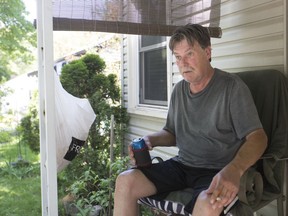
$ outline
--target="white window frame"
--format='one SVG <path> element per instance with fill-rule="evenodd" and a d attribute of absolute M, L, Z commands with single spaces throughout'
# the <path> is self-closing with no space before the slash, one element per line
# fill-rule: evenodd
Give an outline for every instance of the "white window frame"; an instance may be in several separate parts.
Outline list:
<path fill-rule="evenodd" d="M 127 42 L 127 61 L 128 83 L 128 89 L 127 87 L 128 95 L 128 105 L 127 109 L 130 114 L 142 115 L 146 116 L 162 118 L 166 118 L 168 109 L 168 105 L 166 106 L 158 106 L 152 105 L 140 104 L 139 97 L 139 90 L 140 92 L 139 83 L 140 76 L 139 69 L 140 62 L 139 59 L 139 40 L 138 35 L 128 35 Z M 169 49 L 168 45 L 169 37 L 167 37 L 166 52 L 167 50 L 167 91 L 168 99 L 167 104 L 169 104 L 171 91 L 172 87 L 172 76 L 171 78 L 172 70 L 172 54 Z"/>
<path fill-rule="evenodd" d="M 151 45 L 150 46 L 140 47 L 142 36 L 139 36 L 139 55 L 138 53 L 139 59 L 139 86 L 144 85 L 144 64 L 144 57 L 145 53 L 151 51 L 161 49 L 165 49 L 166 53 L 166 55 L 167 57 L 167 47 L 166 45 L 167 41 L 167 37 L 166 40 L 160 43 Z M 167 75 L 166 73 L 166 96 L 167 100 L 165 101 L 161 101 L 145 99 L 144 97 L 145 95 L 145 90 L 143 86 L 142 89 L 139 89 L 139 105 L 143 105 L 162 106 L 167 107 L 168 103 L 168 79 L 167 81 L 168 73 Z M 167 73 L 167 59 L 166 57 L 166 72 Z"/>

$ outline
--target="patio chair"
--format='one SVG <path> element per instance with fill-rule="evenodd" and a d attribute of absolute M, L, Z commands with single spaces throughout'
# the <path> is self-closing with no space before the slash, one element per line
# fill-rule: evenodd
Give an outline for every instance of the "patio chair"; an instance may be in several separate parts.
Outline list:
<path fill-rule="evenodd" d="M 262 157 L 258 160 L 254 166 L 247 170 L 241 179 L 240 188 L 238 195 L 240 203 L 245 206 L 249 207 L 252 211 L 245 215 L 253 215 L 253 213 L 275 200 L 277 201 L 277 208 L 278 216 L 284 216 L 283 202 L 285 201 L 284 192 L 284 177 L 286 162 L 288 155 L 288 104 L 288 79 L 281 72 L 274 70 L 255 71 L 240 72 L 236 74 L 247 84 L 251 92 L 261 121 L 268 138 L 268 146 Z M 160 215 L 180 215 L 191 216 L 190 212 L 185 211 L 185 206 L 188 202 L 192 188 L 188 188 L 180 191 L 175 191 L 165 195 L 161 194 L 139 199 L 140 204 L 148 206 L 162 213 Z M 244 215 L 236 212 L 228 215 Z"/>

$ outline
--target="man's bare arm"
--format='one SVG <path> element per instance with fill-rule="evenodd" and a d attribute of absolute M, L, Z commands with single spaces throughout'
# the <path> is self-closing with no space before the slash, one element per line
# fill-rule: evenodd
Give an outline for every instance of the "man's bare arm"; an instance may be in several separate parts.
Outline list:
<path fill-rule="evenodd" d="M 265 150 L 267 146 L 267 137 L 263 129 L 258 129 L 246 136 L 246 140 L 244 144 L 240 148 L 232 161 L 226 166 L 214 177 L 210 186 L 206 192 L 211 195 L 210 201 L 214 208 L 225 206 L 229 204 L 234 198 L 237 194 L 239 190 L 240 183 L 240 179 L 246 170 L 254 164 L 261 157 Z M 216 200 L 222 200 L 220 202 Z"/>
<path fill-rule="evenodd" d="M 171 133 L 167 131 L 162 129 L 161 131 L 148 135 L 143 137 L 147 145 L 151 147 L 152 148 L 158 146 L 175 146 L 176 144 L 176 140 L 175 136 Z"/>
<path fill-rule="evenodd" d="M 254 164 L 263 154 L 267 146 L 267 137 L 263 129 L 260 129 L 253 132 L 246 136 L 246 141 L 241 147 L 234 158 L 229 164 L 238 168 L 240 172 L 241 177 L 242 176 L 246 170 Z"/>

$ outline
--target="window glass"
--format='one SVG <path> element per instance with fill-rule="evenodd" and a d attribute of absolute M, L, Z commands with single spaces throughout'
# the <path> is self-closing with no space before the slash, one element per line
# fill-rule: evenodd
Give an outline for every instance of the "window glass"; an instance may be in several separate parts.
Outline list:
<path fill-rule="evenodd" d="M 156 36 L 141 36 L 140 61 L 140 104 L 146 104 L 163 106 L 167 106 L 167 66 L 166 37 Z"/>
<path fill-rule="evenodd" d="M 166 37 L 162 36 L 142 36 L 141 41 L 141 47 L 146 47 L 152 45 L 153 45 L 166 41 Z"/>

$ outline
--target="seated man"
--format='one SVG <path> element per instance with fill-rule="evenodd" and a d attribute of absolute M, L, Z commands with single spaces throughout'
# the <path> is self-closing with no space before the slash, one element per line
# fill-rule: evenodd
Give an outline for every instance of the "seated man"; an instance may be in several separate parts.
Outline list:
<path fill-rule="evenodd" d="M 212 67 L 210 63 L 211 59 L 211 44 L 208 30 L 200 25 L 189 24 L 177 29 L 170 39 L 169 46 L 176 58 L 176 62 L 180 72 L 184 79 L 175 85 L 171 98 L 168 114 L 164 128 L 159 132 L 145 136 L 144 140 L 150 149 L 157 146 L 177 146 L 179 150 L 178 156 L 161 163 L 154 164 L 149 168 L 137 168 L 125 171 L 118 176 L 116 183 L 114 206 L 114 216 L 137 216 L 137 200 L 142 197 L 183 189 L 188 187 L 195 188 L 189 204 L 189 209 L 193 216 L 207 216 L 220 215 L 224 208 L 235 198 L 239 189 L 240 179 L 244 172 L 258 160 L 264 152 L 267 145 L 267 138 L 260 121 L 251 95 L 248 88 L 239 77 Z M 129 145 L 130 158 L 135 159 Z"/>

